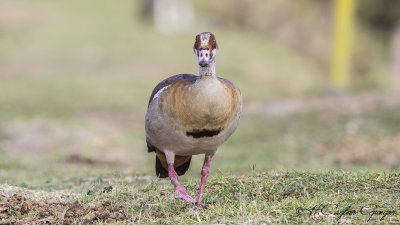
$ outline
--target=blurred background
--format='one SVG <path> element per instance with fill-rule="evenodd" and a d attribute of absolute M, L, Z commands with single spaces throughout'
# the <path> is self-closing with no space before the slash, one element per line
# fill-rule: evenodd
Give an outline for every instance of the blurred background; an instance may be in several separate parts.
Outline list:
<path fill-rule="evenodd" d="M 144 118 L 149 97 L 154 86 L 165 77 L 180 73 L 197 73 L 197 64 L 192 49 L 196 33 L 212 31 L 216 36 L 220 49 L 217 59 L 217 74 L 234 82 L 242 91 L 244 102 L 242 121 L 237 131 L 219 150 L 212 164 L 212 170 L 227 173 L 246 173 L 253 170 L 273 169 L 368 168 L 380 170 L 400 168 L 400 160 L 400 1 L 392 0 L 297 0 L 247 0 L 202 0 L 121 0 L 117 1 L 99 0 L 80 1 L 76 0 L 17 0 L 0 0 L 0 182 L 35 188 L 44 187 L 57 188 L 57 184 L 73 179 L 111 173 L 150 175 L 154 178 L 154 154 L 147 154 L 144 127 Z M 188 176 L 198 176 L 204 156 L 196 156 Z"/>

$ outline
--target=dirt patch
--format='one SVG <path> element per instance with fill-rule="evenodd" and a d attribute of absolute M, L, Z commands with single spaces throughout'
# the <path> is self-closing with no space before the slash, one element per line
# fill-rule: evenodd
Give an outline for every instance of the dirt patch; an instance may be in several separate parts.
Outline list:
<path fill-rule="evenodd" d="M 127 216 L 124 212 L 124 206 L 120 204 L 114 204 L 109 200 L 103 200 L 102 202 L 89 206 L 83 207 L 80 203 L 76 201 L 71 205 L 69 207 L 64 215 L 64 221 L 63 219 L 64 224 L 69 224 L 72 222 L 78 221 L 80 223 L 87 224 L 91 224 L 97 221 L 103 221 L 107 222 L 118 221 L 123 221 L 128 220 Z"/>
<path fill-rule="evenodd" d="M 131 162 L 127 159 L 133 158 L 135 152 L 143 150 L 139 147 L 132 148 L 132 145 L 126 144 L 125 138 L 129 135 L 128 131 L 103 118 L 98 118 L 89 120 L 77 119 L 66 119 L 62 121 L 52 120 L 40 118 L 29 120 L 16 120 L 5 123 L 0 126 L 0 135 L 2 138 L 0 141 L 0 148 L 7 153 L 15 155 L 23 155 L 30 153 L 41 156 L 55 154 L 59 153 L 63 154 L 67 153 L 68 162 L 92 165 L 99 164 L 110 164 Z"/>
<path fill-rule="evenodd" d="M 17 224 L 92 224 L 98 221 L 112 222 L 113 221 L 128 221 L 129 219 L 125 212 L 125 206 L 118 204 L 114 204 L 109 200 L 104 200 L 100 202 L 93 203 L 86 206 L 81 205 L 78 201 L 71 203 L 67 203 L 47 200 L 43 201 L 39 201 L 25 197 L 19 194 L 14 194 L 8 197 L 4 195 L 0 195 L 0 225 Z"/>
<path fill-rule="evenodd" d="M 32 224 L 35 222 L 43 224 L 47 223 L 54 224 L 58 221 L 63 217 L 63 211 L 66 206 L 66 204 L 59 202 L 40 202 L 30 199 L 29 199 L 17 194 L 15 194 L 10 197 L 1 196 L 0 205 L 0 224 Z"/>
<path fill-rule="evenodd" d="M 67 156 L 66 162 L 68 163 L 85 164 L 91 165 L 95 164 L 95 161 L 91 159 L 82 157 L 82 156 L 75 154 L 73 154 L 68 157 Z"/>
<path fill-rule="evenodd" d="M 363 137 L 356 135 L 352 135 L 348 137 L 336 146 L 326 145 L 322 146 L 318 146 L 315 150 L 316 153 L 321 156 L 326 156 L 333 153 L 334 161 L 337 165 L 342 165 L 346 166 L 350 165 L 366 165 L 380 163 L 387 165 L 391 168 L 399 168 L 400 164 L 400 134 L 397 134 L 390 137 L 380 140 L 376 141 Z"/>
<path fill-rule="evenodd" d="M 72 154 L 68 156 L 67 156 L 65 160 L 65 163 L 70 164 L 84 165 L 93 166 L 105 166 L 116 167 L 120 166 L 120 163 L 112 161 L 108 161 L 96 159 L 96 160 L 82 156 L 78 154 Z"/>
<path fill-rule="evenodd" d="M 110 127 L 100 126 L 95 123 L 89 123 L 81 126 L 78 121 L 60 121 L 40 119 L 33 119 L 35 120 L 19 121 L 12 121 L 4 124 L 0 129 L 0 131 L 4 137 L 4 140 L 0 143 L 2 150 L 3 148 L 6 152 L 19 153 L 33 152 L 34 153 L 45 153 L 52 152 L 56 149 L 63 149 L 63 146 L 68 146 L 69 151 L 74 152 L 82 152 L 85 148 L 88 149 L 105 148 L 110 142 L 114 141 L 118 134 L 120 133 Z"/>

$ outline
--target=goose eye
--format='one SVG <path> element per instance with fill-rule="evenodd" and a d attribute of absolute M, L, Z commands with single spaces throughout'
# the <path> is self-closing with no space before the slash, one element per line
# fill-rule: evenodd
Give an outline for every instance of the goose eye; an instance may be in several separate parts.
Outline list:
<path fill-rule="evenodd" d="M 214 39 L 212 42 L 212 47 L 215 48 L 216 48 L 216 41 Z"/>

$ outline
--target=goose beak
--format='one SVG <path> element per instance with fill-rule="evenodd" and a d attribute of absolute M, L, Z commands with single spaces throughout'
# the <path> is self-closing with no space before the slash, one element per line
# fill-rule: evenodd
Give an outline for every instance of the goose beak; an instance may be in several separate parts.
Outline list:
<path fill-rule="evenodd" d="M 200 60 L 199 62 L 199 66 L 204 67 L 205 67 L 209 65 L 209 60 Z"/>

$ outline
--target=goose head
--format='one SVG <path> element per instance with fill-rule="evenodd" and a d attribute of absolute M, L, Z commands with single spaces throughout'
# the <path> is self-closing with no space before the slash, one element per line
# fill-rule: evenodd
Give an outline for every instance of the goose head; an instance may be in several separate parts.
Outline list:
<path fill-rule="evenodd" d="M 194 52 L 198 59 L 199 66 L 203 67 L 207 67 L 210 63 L 215 61 L 217 53 L 218 53 L 218 45 L 215 38 L 214 34 L 210 32 L 205 32 L 198 34 L 195 39 L 194 47 L 193 48 Z"/>

